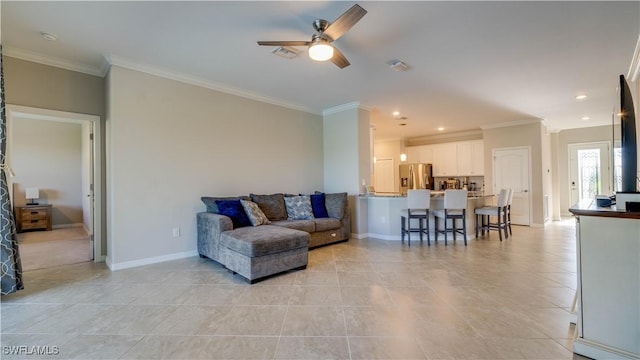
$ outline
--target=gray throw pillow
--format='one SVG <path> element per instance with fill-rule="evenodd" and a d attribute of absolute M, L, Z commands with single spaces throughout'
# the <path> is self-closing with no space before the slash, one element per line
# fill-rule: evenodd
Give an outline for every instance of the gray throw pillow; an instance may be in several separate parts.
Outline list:
<path fill-rule="evenodd" d="M 262 212 L 257 204 L 251 201 L 245 200 L 240 200 L 241 203 L 250 221 L 253 226 L 257 226 L 267 224 L 271 223 L 270 222 L 266 215 Z"/>
<path fill-rule="evenodd" d="M 346 192 L 342 193 L 337 193 L 325 194 L 325 204 L 328 214 L 331 218 L 342 219 L 347 206 L 348 197 Z"/>
<path fill-rule="evenodd" d="M 270 221 L 278 221 L 287 219 L 287 214 L 285 205 L 284 200 L 284 196 L 281 192 L 276 194 L 264 195 L 250 194 L 251 200 L 256 203 Z"/>
<path fill-rule="evenodd" d="M 292 196 L 284 198 L 286 209 L 288 216 L 288 220 L 305 220 L 314 218 L 311 205 L 310 196 Z"/>

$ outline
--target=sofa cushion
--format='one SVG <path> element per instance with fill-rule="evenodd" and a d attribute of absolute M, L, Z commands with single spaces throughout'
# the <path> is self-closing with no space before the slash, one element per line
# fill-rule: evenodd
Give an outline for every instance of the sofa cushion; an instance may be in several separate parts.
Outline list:
<path fill-rule="evenodd" d="M 310 237 L 307 232 L 270 225 L 255 227 L 245 227 L 223 232 L 220 237 L 221 244 L 226 247 L 234 251 L 250 257 L 256 257 L 300 248 L 308 246 Z"/>
<path fill-rule="evenodd" d="M 271 223 L 266 216 L 261 210 L 257 204 L 249 200 L 240 200 L 241 203 L 251 223 L 251 225 L 256 226 L 262 225 Z"/>
<path fill-rule="evenodd" d="M 201 201 L 205 204 L 207 212 L 214 213 L 218 214 L 219 212 L 218 208 L 215 202 L 217 200 L 238 200 L 242 199 L 245 200 L 249 200 L 251 199 L 247 196 L 237 196 L 233 197 L 201 197 Z"/>
<path fill-rule="evenodd" d="M 240 200 L 216 200 L 215 203 L 219 210 L 219 214 L 227 216 L 232 220 L 234 228 L 238 228 L 242 227 L 251 226 L 251 223 L 245 212 Z"/>
<path fill-rule="evenodd" d="M 325 201 L 325 196 L 324 192 L 319 194 L 314 194 L 310 195 L 310 199 L 314 218 L 328 218 L 329 216 L 326 208 Z"/>
<path fill-rule="evenodd" d="M 284 198 L 287 214 L 287 220 L 302 220 L 313 219 L 313 215 L 310 198 L 311 197 L 303 195 L 301 196 L 290 196 Z"/>
<path fill-rule="evenodd" d="M 284 220 L 270 223 L 273 225 L 294 229 L 311 233 L 316 231 L 316 223 L 312 220 Z"/>
<path fill-rule="evenodd" d="M 287 220 L 287 214 L 284 200 L 284 196 L 281 192 L 276 194 L 266 195 L 262 195 L 250 194 L 251 200 L 257 204 L 266 216 L 270 221 Z"/>
<path fill-rule="evenodd" d="M 346 208 L 347 202 L 347 193 L 345 192 L 343 193 L 339 193 L 325 194 L 325 203 L 327 210 L 328 214 L 331 218 L 342 219 L 344 216 L 344 212 Z"/>
<path fill-rule="evenodd" d="M 341 222 L 339 219 L 331 218 L 322 218 L 318 219 L 314 219 L 315 224 L 315 228 L 317 232 L 337 229 L 341 227 Z"/>

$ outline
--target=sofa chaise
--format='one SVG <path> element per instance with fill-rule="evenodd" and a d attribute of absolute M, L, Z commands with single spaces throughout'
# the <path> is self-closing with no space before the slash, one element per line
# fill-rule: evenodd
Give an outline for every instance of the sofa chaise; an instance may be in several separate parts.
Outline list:
<path fill-rule="evenodd" d="M 202 202 L 206 205 L 206 211 L 197 214 L 197 233 L 198 251 L 201 257 L 210 258 L 253 283 L 282 272 L 306 268 L 308 261 L 308 249 L 348 240 L 350 232 L 350 217 L 346 193 L 325 194 L 317 193 L 312 195 L 287 195 L 281 194 L 228 197 L 201 197 Z M 246 214 L 247 220 L 242 219 Z"/>

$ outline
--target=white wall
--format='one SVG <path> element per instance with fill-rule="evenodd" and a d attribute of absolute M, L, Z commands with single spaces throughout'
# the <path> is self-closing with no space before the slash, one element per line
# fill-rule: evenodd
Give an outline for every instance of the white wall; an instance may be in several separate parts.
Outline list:
<path fill-rule="evenodd" d="M 11 163 L 16 176 L 13 180 L 15 192 L 14 205 L 19 206 L 24 205 L 26 201 L 24 196 L 25 188 L 30 187 L 36 187 L 40 189 L 40 195 L 39 204 L 52 204 L 52 225 L 65 225 L 81 223 L 83 218 L 81 188 L 81 125 L 77 124 L 30 119 L 15 117 L 11 124 Z"/>
<path fill-rule="evenodd" d="M 370 163 L 369 119 L 368 111 L 355 107 L 323 116 L 324 150 L 324 184 L 327 192 L 347 192 L 351 195 L 356 195 L 362 192 L 362 179 L 367 184 L 371 184 Z"/>
<path fill-rule="evenodd" d="M 320 116 L 268 104 L 114 66 L 107 75 L 107 132 L 108 150 L 107 163 L 109 244 L 108 263 L 114 268 L 138 265 L 152 258 L 159 260 L 196 252 L 196 212 L 205 211 L 199 197 L 281 192 L 306 193 L 323 189 L 323 122 Z M 172 227 L 181 227 L 182 235 L 178 238 L 172 238 Z"/>

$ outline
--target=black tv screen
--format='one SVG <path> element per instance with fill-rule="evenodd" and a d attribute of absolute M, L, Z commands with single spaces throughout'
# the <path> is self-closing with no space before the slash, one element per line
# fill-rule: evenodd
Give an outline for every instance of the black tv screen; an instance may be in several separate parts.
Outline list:
<path fill-rule="evenodd" d="M 623 75 L 620 75 L 620 111 L 619 115 L 620 119 L 621 143 L 621 192 L 634 192 L 638 191 L 637 186 L 637 147 L 636 124 L 633 101 L 630 89 Z"/>

